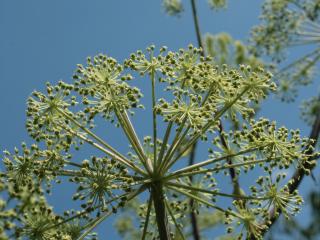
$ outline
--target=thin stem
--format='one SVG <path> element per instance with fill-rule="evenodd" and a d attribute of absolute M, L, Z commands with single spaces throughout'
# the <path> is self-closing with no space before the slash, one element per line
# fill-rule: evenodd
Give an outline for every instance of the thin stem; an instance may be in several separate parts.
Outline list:
<path fill-rule="evenodd" d="M 224 160 L 228 158 L 237 156 L 245 154 L 251 152 L 255 151 L 264 147 L 268 146 L 267 143 L 266 145 L 250 148 L 244 150 L 239 152 L 226 155 L 216 158 L 205 160 L 207 161 L 202 161 L 196 164 L 190 165 L 177 171 L 172 173 L 172 175 L 180 174 L 186 172 L 188 172 L 201 167 L 214 163 Z"/>
<path fill-rule="evenodd" d="M 66 223 L 83 215 L 88 214 L 88 212 L 84 210 L 83 211 L 75 215 L 60 222 L 54 225 L 52 225 L 45 229 L 46 231 L 50 229 L 55 228 Z M 120 195 L 109 200 L 102 204 L 95 206 L 94 209 L 100 208 L 101 207 L 105 205 L 105 204 L 109 204 L 117 200 L 130 194 L 131 193 L 127 193 Z"/>
<path fill-rule="evenodd" d="M 170 154 L 167 158 L 167 161 L 165 163 L 163 172 L 165 172 L 176 162 L 174 161 L 169 161 L 173 158 L 174 154 L 177 150 L 180 145 L 181 147 L 181 144 L 187 135 L 190 129 L 190 126 L 189 126 L 178 140 L 174 145 Z"/>
<path fill-rule="evenodd" d="M 250 165 L 266 162 L 272 160 L 282 159 L 280 158 L 282 157 L 278 157 L 276 158 L 269 158 L 257 160 L 249 161 L 241 163 L 229 165 L 225 165 L 220 167 L 206 169 L 195 171 L 188 172 L 184 173 L 176 174 L 172 174 L 165 177 L 164 176 L 164 180 L 168 180 L 176 178 L 186 177 L 187 176 L 199 174 L 203 174 L 209 172 L 216 172 L 221 170 L 233 168 Z"/>
<path fill-rule="evenodd" d="M 194 240 L 200 240 L 200 233 L 197 218 L 196 214 L 194 210 L 194 199 L 191 198 L 189 204 L 190 202 L 191 213 L 190 213 L 192 229 L 192 233 L 194 238 Z M 189 161 L 188 165 L 190 166 L 194 164 L 197 142 L 193 145 L 189 159 Z M 193 182 L 193 175 L 189 176 L 189 178 L 192 185 Z"/>
<path fill-rule="evenodd" d="M 78 176 L 80 177 L 84 175 L 79 171 L 67 170 L 57 170 L 59 171 L 54 171 L 54 173 L 55 173 L 59 176 L 72 176 L 70 177 Z M 47 170 L 45 171 L 51 172 L 51 170 Z"/>
<path fill-rule="evenodd" d="M 185 240 L 184 234 L 183 233 L 179 225 L 176 220 L 176 218 L 175 218 L 170 206 L 167 200 L 165 198 L 165 204 L 168 210 L 169 214 L 171 217 L 171 218 L 173 221 L 180 236 L 183 240 Z"/>
<path fill-rule="evenodd" d="M 83 165 L 81 164 L 69 161 L 64 161 L 64 163 L 68 165 L 73 166 L 80 168 L 83 168 Z"/>
<path fill-rule="evenodd" d="M 116 155 L 112 152 L 98 144 L 76 132 L 70 129 L 68 129 L 66 128 L 65 130 L 76 136 L 82 140 L 93 146 L 118 161 L 137 172 L 145 176 L 147 176 L 147 174 L 141 169 L 129 160 L 121 158 L 120 156 Z"/>
<path fill-rule="evenodd" d="M 196 6 L 195 0 L 191 0 L 191 4 L 193 20 L 195 28 L 197 39 L 198 44 L 199 48 L 202 48 L 201 55 L 205 58 L 205 54 L 204 50 L 203 45 L 199 23 Z M 191 218 L 192 226 L 193 236 L 195 240 L 200 240 L 200 235 L 198 227 L 197 220 L 195 213 L 192 210 L 191 214 Z M 189 165 L 193 165 L 195 160 L 195 155 L 197 143 L 197 141 L 192 145 L 191 152 L 189 159 Z M 208 93 L 205 98 L 204 102 L 208 99 L 211 88 L 210 89 Z M 192 209 L 193 206 L 193 201 L 191 198 L 190 205 Z M 171 165 L 170 164 L 168 168 L 175 163 L 178 160 L 174 160 Z M 192 178 L 191 176 L 191 180 L 192 182 Z"/>
<path fill-rule="evenodd" d="M 142 147 L 139 146 L 139 142 L 136 141 L 135 138 L 134 134 L 132 133 L 131 128 L 128 123 L 130 123 L 123 118 L 125 118 L 121 113 L 121 111 L 115 110 L 115 113 L 121 126 L 131 145 L 138 157 L 141 162 L 145 168 L 150 173 L 151 171 L 149 167 L 148 168 L 146 158 L 144 155 L 144 151 L 143 153 Z"/>
<path fill-rule="evenodd" d="M 191 191 L 197 191 L 210 194 L 212 195 L 225 197 L 232 198 L 240 199 L 253 200 L 266 200 L 271 198 L 269 197 L 264 197 L 248 196 L 232 194 L 223 193 L 206 189 L 198 188 L 199 187 L 190 186 L 178 183 L 168 182 L 167 181 L 166 185 L 174 186 L 175 187 L 187 189 Z"/>
<path fill-rule="evenodd" d="M 153 166 L 155 170 L 155 168 L 157 164 L 157 115 L 155 109 L 156 103 L 155 86 L 155 72 L 153 68 L 152 67 L 151 73 L 152 91 L 152 109 L 153 127 L 153 134 L 154 152 Z M 152 62 L 152 59 L 151 60 Z"/>
<path fill-rule="evenodd" d="M 142 237 L 142 240 L 145 240 L 146 235 L 148 227 L 150 214 L 151 213 L 152 201 L 152 195 L 151 193 L 148 201 L 148 204 L 147 213 L 144 225 Z"/>
<path fill-rule="evenodd" d="M 166 186 L 170 189 L 184 195 L 189 197 L 208 206 L 213 208 L 224 213 L 228 212 L 229 213 L 234 216 L 239 217 L 237 214 L 219 207 L 205 200 L 204 199 L 190 193 L 186 191 L 183 191 L 177 188 L 170 186 Z"/>
<path fill-rule="evenodd" d="M 70 116 L 62 110 L 58 108 L 57 107 L 57 111 L 62 115 L 65 117 L 90 136 L 103 146 L 108 149 L 114 154 L 118 156 L 123 159 L 125 159 L 126 158 L 122 155 L 111 146 L 102 139 L 95 134 L 91 131 L 85 127 L 77 121 L 71 116 Z"/>
<path fill-rule="evenodd" d="M 184 135 L 180 138 L 179 138 L 182 131 L 185 125 L 187 118 L 188 117 L 184 117 L 184 118 L 181 123 L 178 129 L 177 130 L 175 137 L 167 152 L 164 157 L 164 158 L 161 162 L 160 166 L 159 167 L 159 172 L 163 172 L 161 171 L 166 169 L 168 168 L 165 168 L 175 150 L 179 145 L 178 143 L 179 143 L 183 140 L 182 138 L 186 135 L 190 128 L 188 127 L 183 134 Z"/>
<path fill-rule="evenodd" d="M 128 115 L 126 111 L 126 110 L 122 111 L 122 112 L 120 111 L 119 113 L 122 117 L 125 123 L 128 128 L 129 134 L 132 138 L 138 151 L 139 151 L 142 157 L 141 161 L 143 162 L 144 161 L 146 165 L 146 168 L 149 173 L 151 173 L 153 168 L 152 164 L 145 154 L 145 153 L 137 135 Z"/>
<path fill-rule="evenodd" d="M 173 124 L 173 123 L 171 120 L 168 124 L 162 144 L 158 158 L 158 161 L 156 169 L 158 169 L 158 165 L 160 169 L 160 167 L 163 159 L 162 159 L 166 150 L 168 141 L 170 136 L 171 131 Z"/>
<path fill-rule="evenodd" d="M 96 227 L 109 216 L 110 216 L 112 212 L 107 212 L 101 216 L 97 218 L 91 223 L 90 222 L 90 226 L 78 239 L 78 240 L 82 240 Z"/>
<path fill-rule="evenodd" d="M 93 221 L 92 226 L 91 223 L 89 229 L 84 232 L 78 239 L 79 240 L 83 240 L 85 237 L 86 236 L 107 217 L 113 212 L 106 212 L 105 214 L 97 218 Z M 126 201 L 130 201 L 131 200 L 141 193 L 146 189 L 146 185 L 142 185 L 141 187 L 134 192 L 129 194 L 130 196 L 128 197 Z"/>

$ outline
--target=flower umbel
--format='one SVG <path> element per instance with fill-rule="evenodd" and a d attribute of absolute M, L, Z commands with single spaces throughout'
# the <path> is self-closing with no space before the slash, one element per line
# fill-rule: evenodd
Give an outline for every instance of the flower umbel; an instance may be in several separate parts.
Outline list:
<path fill-rule="evenodd" d="M 36 92 L 28 99 L 27 126 L 29 134 L 37 143 L 28 148 L 22 143 L 22 150 L 15 149 L 15 154 L 5 153 L 4 160 L 6 168 L 1 181 L 7 184 L 5 190 L 15 207 L 0 204 L 1 211 L 0 218 L 8 225 L 16 223 L 6 232 L 31 239 L 83 239 L 89 236 L 97 225 L 109 216 L 138 200 L 144 202 L 138 215 L 141 220 L 140 231 L 132 231 L 143 239 L 151 237 L 163 240 L 185 235 L 186 231 L 184 217 L 191 212 L 198 213 L 214 210 L 224 214 L 229 225 L 235 220 L 244 226 L 239 236 L 261 238 L 261 233 L 266 226 L 260 223 L 268 220 L 267 212 L 273 207 L 281 210 L 288 216 L 297 211 L 302 201 L 297 192 L 289 193 L 287 187 L 271 182 L 271 177 L 259 178 L 251 188 L 251 194 L 246 194 L 245 190 L 229 193 L 215 177 L 221 173 L 229 174 L 228 169 L 235 169 L 235 175 L 254 169 L 268 176 L 275 170 L 295 166 L 303 170 L 303 163 L 315 164 L 311 160 L 319 154 L 310 154 L 311 145 L 309 140 L 301 138 L 298 131 L 289 130 L 284 127 L 277 128 L 275 123 L 265 119 L 252 120 L 253 105 L 266 97 L 269 91 L 275 91 L 276 85 L 271 81 L 272 75 L 262 68 L 242 65 L 238 68 L 214 63 L 211 57 L 202 57 L 202 50 L 191 46 L 173 53 L 163 46 L 158 53 L 154 46 L 147 47 L 146 54 L 140 50 L 133 54 L 121 64 L 114 59 L 101 54 L 88 60 L 86 66 L 78 65 L 72 85 L 61 81 L 55 86 L 47 83 L 47 93 Z M 62 215 L 56 214 L 48 205 L 46 199 L 51 197 L 51 187 L 67 179 L 78 186 L 72 198 L 79 207 L 76 211 L 67 211 Z M 151 136 L 141 137 L 138 133 L 133 113 L 141 106 L 142 92 L 131 84 L 137 79 L 145 82 L 145 88 L 150 87 L 150 104 L 144 104 L 147 108 L 151 106 L 151 115 L 144 118 L 146 122 L 149 116 L 152 128 Z M 104 120 L 110 121 L 120 128 L 127 141 L 120 151 L 113 145 L 109 127 L 106 138 L 101 137 L 97 127 Z M 210 147 L 208 158 L 186 166 L 184 158 L 198 139 Z M 219 123 L 225 119 L 240 123 L 236 131 L 219 131 Z M 85 144 L 96 150 L 88 157 L 73 150 L 83 151 L 79 147 Z M 229 208 L 225 209 L 220 206 L 221 197 L 231 199 Z M 44 182 L 48 194 L 43 194 Z M 120 152 L 128 146 L 127 154 Z M 159 231 L 151 231 L 152 225 Z M 192 207 L 188 204 L 191 198 L 193 202 Z M 17 217 L 24 211 L 23 217 Z"/>

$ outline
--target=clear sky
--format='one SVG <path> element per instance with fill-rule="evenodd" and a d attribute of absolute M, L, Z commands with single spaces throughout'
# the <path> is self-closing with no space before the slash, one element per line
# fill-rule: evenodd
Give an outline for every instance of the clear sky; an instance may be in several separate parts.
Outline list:
<path fill-rule="evenodd" d="M 121 61 L 138 49 L 143 49 L 152 43 L 158 46 L 166 45 L 169 49 L 174 50 L 185 47 L 190 43 L 197 44 L 189 5 L 189 1 L 184 1 L 185 10 L 180 17 L 171 17 L 166 15 L 161 7 L 161 0 L 108 0 L 58 0 L 54 1 L 44 0 L 0 0 L 0 7 L 0 106 L 1 110 L 0 121 L 0 149 L 12 149 L 23 141 L 31 142 L 24 127 L 25 119 L 26 99 L 34 89 L 43 90 L 46 81 L 54 83 L 61 79 L 70 82 L 77 63 L 84 63 L 87 56 L 91 56 L 101 53 L 107 54 Z M 205 0 L 198 1 L 201 30 L 204 33 L 228 32 L 235 38 L 245 41 L 249 36 L 249 31 L 252 25 L 257 24 L 261 1 L 244 0 L 240 1 L 230 0 L 228 10 L 212 11 Z M 310 130 L 299 118 L 299 112 L 296 104 L 288 105 L 272 99 L 263 104 L 264 108 L 260 115 L 276 120 L 280 125 L 284 124 L 290 128 L 300 128 L 303 134 L 308 135 Z M 301 91 L 300 99 L 317 94 L 317 88 L 310 87 Z M 303 185 L 308 187 L 314 184 L 310 181 L 306 181 Z M 64 204 L 56 199 L 54 203 L 60 206 Z M 99 232 L 103 237 L 105 233 L 101 227 Z"/>

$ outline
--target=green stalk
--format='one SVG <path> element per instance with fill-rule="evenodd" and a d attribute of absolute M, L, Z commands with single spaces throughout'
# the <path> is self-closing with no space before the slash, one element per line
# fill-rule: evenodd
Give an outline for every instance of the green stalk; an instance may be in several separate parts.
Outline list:
<path fill-rule="evenodd" d="M 153 125 L 153 135 L 154 151 L 153 168 L 155 169 L 157 165 L 157 115 L 155 109 L 156 102 L 155 89 L 155 72 L 153 68 L 151 71 L 152 93 L 152 107 Z"/>
<path fill-rule="evenodd" d="M 176 218 L 175 218 L 170 206 L 167 200 L 165 200 L 165 204 L 168 210 L 169 214 L 175 225 L 176 229 L 178 232 L 182 240 L 185 240 L 184 234 L 183 233 L 177 221 L 176 222 Z"/>
<path fill-rule="evenodd" d="M 169 157 L 173 151 L 173 150 L 177 145 L 177 143 L 179 140 L 180 135 L 185 125 L 187 118 L 188 117 L 184 117 L 183 120 L 180 125 L 176 132 L 176 134 L 166 154 L 165 153 L 164 162 L 168 160 L 169 158 Z"/>
<path fill-rule="evenodd" d="M 122 128 L 124 132 L 127 137 L 128 140 L 132 146 L 133 149 L 138 156 L 139 159 L 145 168 L 150 174 L 150 170 L 147 166 L 147 162 L 146 164 L 145 158 L 142 153 L 140 148 L 134 139 L 131 132 L 130 131 L 126 121 L 125 122 L 121 114 L 116 109 L 115 113 Z"/>
<path fill-rule="evenodd" d="M 97 218 L 93 221 L 92 226 L 90 222 L 88 225 L 89 226 L 90 226 L 78 239 L 78 240 L 82 240 L 96 227 L 104 220 L 105 220 L 106 217 L 110 216 L 112 212 L 106 212 L 105 214 Z M 134 198 L 146 189 L 146 187 L 147 186 L 143 185 L 141 187 L 134 192 L 132 193 L 130 193 L 130 195 L 127 200 L 128 201 L 132 200 Z"/>
<path fill-rule="evenodd" d="M 223 193 L 215 191 L 209 190 L 191 186 L 186 185 L 177 183 L 169 182 L 167 182 L 166 185 L 172 186 L 180 188 L 183 188 L 188 190 L 201 192 L 210 194 L 212 195 L 225 197 L 232 198 L 250 200 L 266 200 L 271 198 L 269 197 L 260 197 L 250 196 L 231 194 Z"/>
<path fill-rule="evenodd" d="M 77 214 L 62 221 L 56 224 L 52 225 L 45 229 L 45 231 L 49 230 L 50 229 L 55 228 L 66 223 L 83 215 L 88 214 L 88 212 L 84 210 L 83 211 Z M 105 204 L 109 204 L 121 198 L 130 194 L 131 193 L 126 193 L 121 195 L 120 195 L 111 199 L 107 201 L 103 204 L 98 205 L 93 208 L 96 209 L 103 206 Z"/>
<path fill-rule="evenodd" d="M 190 128 L 189 126 L 182 135 L 174 146 L 170 154 L 167 159 L 166 164 L 164 167 L 163 173 L 164 172 L 165 172 L 170 169 L 170 167 L 175 163 L 174 159 L 173 161 L 169 161 L 173 158 L 174 154 L 178 148 L 180 146 L 181 146 L 182 141 L 183 141 L 188 133 L 188 132 Z"/>
<path fill-rule="evenodd" d="M 159 169 L 161 165 L 162 161 L 162 159 L 166 150 L 166 146 L 168 142 L 170 135 L 171 130 L 173 125 L 173 123 L 171 120 L 168 124 L 162 144 L 158 158 L 158 162 L 156 168 L 154 169 Z"/>
<path fill-rule="evenodd" d="M 151 193 L 153 200 L 154 207 L 156 215 L 156 221 L 157 223 L 160 240 L 169 240 L 171 239 L 169 227 L 168 223 L 168 219 L 166 211 L 165 202 L 165 198 L 163 190 L 163 186 L 161 182 L 155 182 L 151 188 Z"/>
<path fill-rule="evenodd" d="M 127 112 L 125 110 L 122 112 L 120 112 L 121 117 L 122 116 L 125 123 L 128 128 L 129 133 L 135 143 L 136 146 L 142 156 L 143 160 L 145 161 L 147 170 L 149 173 L 153 172 L 153 166 L 150 160 L 151 159 L 148 159 L 144 152 L 143 148 L 136 133 L 128 115 L 127 116 Z"/>
<path fill-rule="evenodd" d="M 147 174 L 141 169 L 133 163 L 126 159 L 121 158 L 120 156 L 116 155 L 110 151 L 106 149 L 100 145 L 85 137 L 75 132 L 70 129 L 64 129 L 67 131 L 76 136 L 82 140 L 93 146 L 118 161 L 137 172 L 145 176 L 147 176 Z"/>
<path fill-rule="evenodd" d="M 234 216 L 239 217 L 236 213 L 226 210 L 215 205 L 205 200 L 204 199 L 190 193 L 186 191 L 183 191 L 174 187 L 170 186 L 167 186 L 168 188 L 181 194 L 189 197 L 193 199 L 206 205 L 224 213 L 228 212 L 229 213 Z"/>
<path fill-rule="evenodd" d="M 190 129 L 190 127 L 187 127 L 187 128 L 184 132 L 180 138 L 180 135 L 185 125 L 187 118 L 185 116 L 181 124 L 178 129 L 174 139 L 167 152 L 159 168 L 159 170 L 160 172 L 167 171 L 165 170 L 169 168 L 165 166 L 168 164 L 177 148 L 179 145 L 183 140 L 187 134 Z"/>
<path fill-rule="evenodd" d="M 209 172 L 214 172 L 226 169 L 234 168 L 244 166 L 249 165 L 266 162 L 266 161 L 273 160 L 281 159 L 281 157 L 276 157 L 278 158 L 269 158 L 251 161 L 246 162 L 237 164 L 225 165 L 225 166 L 208 169 L 205 169 L 196 171 L 186 172 L 188 173 L 174 174 L 169 175 L 166 177 L 162 179 L 164 180 L 169 180 L 171 179 L 184 177 L 199 174 L 203 174 Z"/>
<path fill-rule="evenodd" d="M 258 150 L 259 149 L 262 147 L 265 147 L 269 145 L 270 144 L 267 144 L 262 146 L 246 149 L 242 151 L 237 152 L 237 153 L 225 155 L 217 158 L 209 159 L 205 161 L 202 161 L 196 164 L 191 165 L 181 169 L 175 172 L 172 173 L 174 174 L 180 174 L 186 172 L 188 172 L 201 167 L 214 163 L 218 162 L 225 159 L 241 155 Z"/>
<path fill-rule="evenodd" d="M 151 214 L 152 200 L 152 195 L 151 193 L 148 201 L 147 215 L 146 216 L 144 227 L 143 229 L 142 240 L 145 240 L 146 235 L 149 222 L 150 212 Z"/>
<path fill-rule="evenodd" d="M 103 146 L 108 149 L 113 153 L 118 156 L 124 159 L 125 157 L 122 155 L 111 146 L 95 134 L 81 124 L 72 117 L 68 115 L 68 114 L 61 110 L 62 109 L 57 108 L 57 111 L 62 115 L 72 122 L 78 127 L 81 129 L 90 136 Z"/>
<path fill-rule="evenodd" d="M 94 220 L 93 223 L 89 223 L 90 225 L 88 226 L 90 226 L 78 239 L 78 240 L 82 240 L 96 227 L 109 216 L 110 216 L 112 212 L 108 212 L 99 217 Z"/>

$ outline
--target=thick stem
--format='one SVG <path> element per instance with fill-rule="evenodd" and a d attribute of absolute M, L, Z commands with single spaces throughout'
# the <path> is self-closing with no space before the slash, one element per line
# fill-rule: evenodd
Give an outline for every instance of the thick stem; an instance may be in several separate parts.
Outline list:
<path fill-rule="evenodd" d="M 159 234 L 160 240 L 169 240 L 171 239 L 170 234 L 170 232 L 168 224 L 168 219 L 166 211 L 164 195 L 163 191 L 163 187 L 161 183 L 155 182 L 152 187 L 151 190 L 155 212 L 156 214 L 156 218 Z"/>

